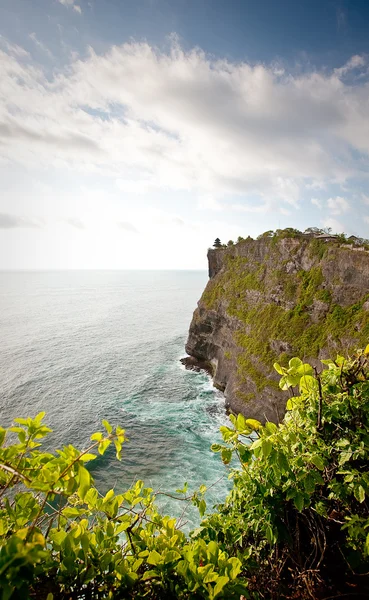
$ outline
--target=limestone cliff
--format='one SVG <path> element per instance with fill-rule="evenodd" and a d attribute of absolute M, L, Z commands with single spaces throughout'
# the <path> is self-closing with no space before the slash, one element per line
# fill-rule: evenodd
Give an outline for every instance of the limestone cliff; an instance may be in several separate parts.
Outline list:
<path fill-rule="evenodd" d="M 287 392 L 281 392 L 278 386 L 279 377 L 271 366 L 276 360 L 284 366 L 293 355 L 318 365 L 319 359 L 342 351 L 346 352 L 369 343 L 369 250 L 342 243 L 341 238 L 321 239 L 305 235 L 288 235 L 283 233 L 255 240 L 248 239 L 227 248 L 210 249 L 208 253 L 210 279 L 194 313 L 186 346 L 187 353 L 195 359 L 212 364 L 214 385 L 225 391 L 226 402 L 232 410 L 251 417 L 276 421 L 284 415 Z"/>

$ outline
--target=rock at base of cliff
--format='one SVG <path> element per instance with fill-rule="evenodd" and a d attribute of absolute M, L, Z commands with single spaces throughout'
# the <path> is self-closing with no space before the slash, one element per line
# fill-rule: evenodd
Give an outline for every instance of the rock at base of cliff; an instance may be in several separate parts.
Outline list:
<path fill-rule="evenodd" d="M 207 361 L 201 360 L 191 356 L 180 359 L 181 364 L 183 364 L 187 370 L 191 370 L 197 372 L 205 371 L 207 373 L 212 376 L 213 374 L 213 369 L 211 363 Z"/>

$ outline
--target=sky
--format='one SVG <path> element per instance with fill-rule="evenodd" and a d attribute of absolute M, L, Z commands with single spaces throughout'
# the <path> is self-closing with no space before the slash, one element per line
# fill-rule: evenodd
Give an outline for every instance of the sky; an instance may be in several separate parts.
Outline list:
<path fill-rule="evenodd" d="M 0 0 L 0 269 L 206 269 L 206 251 L 217 236 L 224 242 L 278 228 L 295 227 L 301 230 L 314 226 L 369 238 L 369 1 L 357 0 Z"/>

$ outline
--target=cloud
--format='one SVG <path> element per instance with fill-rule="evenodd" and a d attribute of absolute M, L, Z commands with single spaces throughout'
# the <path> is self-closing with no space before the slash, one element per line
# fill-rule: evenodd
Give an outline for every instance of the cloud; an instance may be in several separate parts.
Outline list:
<path fill-rule="evenodd" d="M 72 9 L 80 14 L 82 14 L 82 11 L 80 6 L 76 4 L 75 5 L 75 0 L 59 0 L 59 1 L 63 6 L 74 8 Z"/>
<path fill-rule="evenodd" d="M 291 211 L 282 207 L 280 207 L 279 210 L 280 213 L 286 216 L 290 216 L 292 214 Z"/>
<path fill-rule="evenodd" d="M 345 11 L 341 8 L 343 7 L 337 7 L 336 10 L 336 14 L 337 30 L 340 31 L 340 30 L 345 28 L 347 23 L 347 17 Z"/>
<path fill-rule="evenodd" d="M 42 222 L 40 220 L 27 217 L 25 217 L 9 214 L 4 213 L 0 213 L 0 229 L 26 228 L 39 228 L 42 226 Z"/>
<path fill-rule="evenodd" d="M 139 233 L 137 229 L 132 223 L 128 222 L 119 222 L 118 225 L 121 228 L 129 232 L 134 233 Z"/>
<path fill-rule="evenodd" d="M 350 207 L 350 205 L 348 201 L 342 197 L 338 196 L 334 198 L 329 198 L 327 201 L 327 205 L 333 215 L 339 215 L 344 213 L 348 211 Z"/>
<path fill-rule="evenodd" d="M 311 203 L 317 207 L 317 208 L 322 209 L 322 204 L 320 200 L 316 198 L 312 198 L 311 201 Z"/>
<path fill-rule="evenodd" d="M 82 221 L 78 218 L 71 217 L 69 218 L 64 219 L 65 223 L 77 229 L 82 230 L 85 228 L 85 227 Z"/>
<path fill-rule="evenodd" d="M 155 187 L 155 182 L 153 181 L 142 179 L 122 179 L 118 178 L 116 182 L 117 187 L 122 191 L 129 194 L 145 194 Z"/>
<path fill-rule="evenodd" d="M 10 56 L 14 56 L 21 59 L 28 58 L 30 57 L 30 54 L 25 50 L 21 47 L 19 45 L 10 43 L 5 37 L 0 34 L 0 48 L 3 48 Z"/>
<path fill-rule="evenodd" d="M 242 212 L 251 213 L 255 213 L 264 214 L 271 211 L 272 207 L 272 205 L 269 201 L 265 203 L 255 205 L 243 204 L 232 204 L 231 206 L 232 210 Z"/>
<path fill-rule="evenodd" d="M 348 60 L 344 66 L 335 69 L 334 72 L 338 77 L 345 75 L 350 71 L 362 67 L 366 64 L 366 59 L 362 56 L 358 55 L 354 55 Z"/>
<path fill-rule="evenodd" d="M 364 216 L 364 221 L 367 223 L 369 223 L 369 216 Z"/>
<path fill-rule="evenodd" d="M 217 200 L 214 196 L 207 194 L 208 195 L 203 195 L 199 197 L 198 204 L 198 208 L 203 210 L 220 211 L 224 209 L 224 205 Z"/>
<path fill-rule="evenodd" d="M 18 51 L 5 48 L 0 54 L 0 158 L 34 168 L 68 169 L 112 177 L 124 194 L 146 194 L 158 191 L 183 191 L 195 194 L 208 209 L 221 210 L 243 206 L 246 212 L 264 212 L 286 205 L 293 209 L 299 206 L 302 191 L 309 185 L 313 190 L 334 183 L 340 185 L 369 168 L 369 83 L 362 82 L 359 87 L 344 83 L 337 72 L 313 71 L 294 74 L 266 65 L 213 59 L 197 48 L 186 52 L 173 37 L 168 53 L 144 43 L 133 42 L 113 47 L 104 54 L 97 54 L 91 47 L 86 58 L 74 56 L 65 70 L 50 77 Z M 363 59 L 354 56 L 340 69 L 360 68 Z M 65 6 L 77 6 L 72 0 L 62 0 Z M 255 207 L 255 196 L 261 199 Z"/>
<path fill-rule="evenodd" d="M 323 227 L 332 229 L 333 234 L 334 233 L 341 233 L 345 231 L 345 228 L 343 224 L 339 221 L 333 218 L 327 218 L 321 221 Z"/>
<path fill-rule="evenodd" d="M 38 48 L 39 48 L 46 54 L 51 58 L 53 58 L 53 55 L 49 49 L 39 40 L 34 32 L 30 34 L 29 33 L 29 38 L 33 41 Z"/>

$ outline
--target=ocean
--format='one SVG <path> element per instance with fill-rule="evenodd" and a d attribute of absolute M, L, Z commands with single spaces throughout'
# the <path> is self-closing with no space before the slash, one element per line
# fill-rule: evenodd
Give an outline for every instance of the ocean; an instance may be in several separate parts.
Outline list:
<path fill-rule="evenodd" d="M 107 419 L 111 424 L 124 426 L 129 441 L 124 445 L 121 463 L 116 460 L 113 449 L 90 465 L 96 485 L 102 493 L 113 487 L 120 493 L 139 478 L 153 489 L 171 493 L 188 482 L 190 492 L 202 484 L 212 486 L 205 496 L 209 507 L 223 500 L 229 487 L 227 467 L 222 464 L 219 455 L 210 451 L 211 443 L 220 441 L 219 427 L 227 421 L 222 394 L 214 389 L 208 375 L 185 370 L 178 360 L 185 355 L 184 347 L 193 311 L 207 281 L 207 273 L 198 271 L 96 271 L 32 272 L 0 272 L 0 322 L 1 342 L 0 381 L 0 425 L 9 426 L 15 417 L 35 416 L 40 411 L 46 411 L 45 421 L 53 430 L 45 444 L 48 449 L 71 443 L 82 449 L 87 446 L 91 434 L 101 428 L 101 419 Z M 160 508 L 167 514 L 181 515 L 183 504 L 160 495 Z M 197 510 L 188 507 L 186 516 L 188 529 L 198 523 Z"/>

